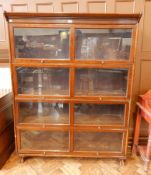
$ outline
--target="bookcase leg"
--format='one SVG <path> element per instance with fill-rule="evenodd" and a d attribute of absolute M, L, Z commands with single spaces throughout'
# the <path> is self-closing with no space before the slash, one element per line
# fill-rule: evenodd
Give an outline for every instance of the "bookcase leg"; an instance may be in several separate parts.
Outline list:
<path fill-rule="evenodd" d="M 22 156 L 21 158 L 20 156 L 20 163 L 24 163 L 25 159 L 26 158 Z"/>
<path fill-rule="evenodd" d="M 124 166 L 125 164 L 125 160 L 124 159 L 120 159 L 120 166 Z"/>

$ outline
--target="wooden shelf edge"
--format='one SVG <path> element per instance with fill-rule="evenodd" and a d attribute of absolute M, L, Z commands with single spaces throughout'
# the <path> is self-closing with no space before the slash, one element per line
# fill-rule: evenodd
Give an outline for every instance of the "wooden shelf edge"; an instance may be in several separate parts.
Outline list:
<path fill-rule="evenodd" d="M 106 14 L 102 13 L 98 14 L 99 13 L 26 13 L 14 12 L 16 13 L 12 12 L 6 12 L 5 10 L 4 14 L 7 20 L 11 18 L 31 18 L 46 17 L 69 18 L 70 16 L 70 19 L 79 18 L 89 19 L 93 18 L 94 20 L 94 18 L 111 19 L 116 18 L 125 19 L 130 18 L 128 19 L 133 19 L 139 21 L 142 15 L 141 13 L 129 14 L 120 14 L 110 13 Z"/>

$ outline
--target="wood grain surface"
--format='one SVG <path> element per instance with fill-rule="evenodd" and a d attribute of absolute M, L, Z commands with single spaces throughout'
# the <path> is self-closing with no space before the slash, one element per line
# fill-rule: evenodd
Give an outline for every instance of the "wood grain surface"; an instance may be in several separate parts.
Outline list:
<path fill-rule="evenodd" d="M 139 157 L 135 157 L 129 158 L 128 159 L 125 165 L 120 166 L 120 162 L 114 159 L 98 159 L 76 158 L 29 158 L 23 163 L 19 163 L 19 159 L 17 155 L 13 153 L 10 158 L 0 172 L 0 175 L 53 175 L 146 175 L 146 174 L 143 169 L 143 164 Z M 151 173 L 151 165 L 149 168 L 148 175 L 150 175 Z"/>

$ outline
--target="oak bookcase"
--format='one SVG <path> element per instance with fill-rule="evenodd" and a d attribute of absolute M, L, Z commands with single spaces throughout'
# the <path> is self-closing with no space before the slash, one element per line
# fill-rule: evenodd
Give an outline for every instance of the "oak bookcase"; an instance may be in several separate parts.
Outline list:
<path fill-rule="evenodd" d="M 117 158 L 121 160 L 126 159 L 127 154 L 128 132 L 131 107 L 132 90 L 133 84 L 135 55 L 137 36 L 137 26 L 141 16 L 140 14 L 91 14 L 81 13 L 77 14 L 57 13 L 11 13 L 5 12 L 5 16 L 8 22 L 11 57 L 11 66 L 13 90 L 14 102 L 14 113 L 16 148 L 18 154 L 22 160 L 28 156 L 51 156 L 84 157 Z"/>

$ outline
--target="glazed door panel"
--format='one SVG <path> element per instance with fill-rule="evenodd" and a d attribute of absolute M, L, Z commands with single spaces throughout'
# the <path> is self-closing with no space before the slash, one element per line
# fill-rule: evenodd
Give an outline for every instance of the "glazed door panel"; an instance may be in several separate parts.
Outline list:
<path fill-rule="evenodd" d="M 19 109 L 19 123 L 26 124 L 46 124 L 44 125 L 51 124 L 55 125 L 58 124 L 69 124 L 70 118 L 69 114 L 70 112 L 70 106 L 68 103 L 54 102 L 20 102 L 18 103 Z"/>
<path fill-rule="evenodd" d="M 132 29 L 122 29 L 118 28 L 118 29 L 109 28 L 105 28 L 99 29 L 99 25 L 97 29 L 91 29 L 93 28 L 87 29 L 76 29 L 75 34 L 75 58 L 79 60 L 103 60 L 110 61 L 108 60 L 116 61 L 129 60 L 130 54 L 130 50 L 132 43 Z"/>
<path fill-rule="evenodd" d="M 74 124 L 77 125 L 90 125 L 88 126 L 97 125 L 104 125 L 102 126 L 108 125 L 112 125 L 110 126 L 117 125 L 123 125 L 125 120 L 126 106 L 127 105 L 121 104 L 103 104 L 85 103 L 76 103 L 78 104 L 74 104 Z"/>
<path fill-rule="evenodd" d="M 37 58 L 54 60 L 61 59 L 69 59 L 69 54 L 70 54 L 69 50 L 70 40 L 70 30 L 66 28 L 34 28 L 30 27 L 32 28 L 14 28 L 15 51 L 16 58 L 20 58 L 35 59 Z"/>
<path fill-rule="evenodd" d="M 74 139 L 74 151 L 89 151 L 106 152 L 122 152 L 122 151 L 123 133 L 115 132 L 81 132 L 77 131 L 79 132 L 75 132 Z"/>
<path fill-rule="evenodd" d="M 18 94 L 37 95 L 48 95 L 52 96 L 59 95 L 69 95 L 69 69 L 67 68 L 43 68 L 25 67 L 18 67 L 16 70 L 17 75 L 18 89 Z"/>
<path fill-rule="evenodd" d="M 48 131 L 30 130 L 21 130 L 21 134 L 20 132 L 21 138 L 21 150 L 23 151 L 27 150 L 34 151 L 68 151 L 69 149 L 69 132 L 67 131 Z"/>
<path fill-rule="evenodd" d="M 127 92 L 127 88 L 128 70 L 126 69 L 107 69 L 91 68 L 93 69 L 87 68 L 77 68 L 75 71 L 75 95 L 78 96 L 126 96 Z"/>

